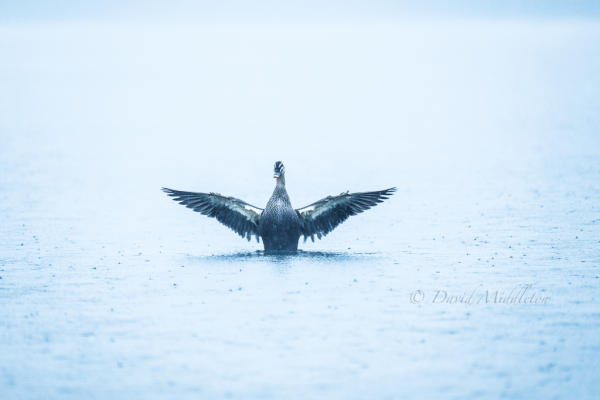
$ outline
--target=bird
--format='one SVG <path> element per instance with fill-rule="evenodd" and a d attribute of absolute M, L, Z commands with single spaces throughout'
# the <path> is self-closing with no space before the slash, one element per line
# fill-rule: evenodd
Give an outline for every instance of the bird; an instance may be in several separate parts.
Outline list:
<path fill-rule="evenodd" d="M 218 221 L 249 241 L 254 235 L 258 244 L 262 237 L 265 253 L 297 252 L 300 237 L 304 236 L 304 244 L 309 237 L 314 243 L 316 235 L 320 240 L 351 216 L 359 214 L 382 202 L 396 191 L 396 187 L 378 191 L 350 193 L 345 191 L 336 196 L 329 196 L 307 206 L 297 209 L 293 208 L 286 189 L 285 168 L 281 161 L 277 161 L 274 166 L 273 178 L 276 178 L 276 184 L 273 194 L 264 209 L 249 204 L 242 200 L 212 192 L 207 193 L 180 191 L 163 187 L 162 191 L 182 205 Z"/>

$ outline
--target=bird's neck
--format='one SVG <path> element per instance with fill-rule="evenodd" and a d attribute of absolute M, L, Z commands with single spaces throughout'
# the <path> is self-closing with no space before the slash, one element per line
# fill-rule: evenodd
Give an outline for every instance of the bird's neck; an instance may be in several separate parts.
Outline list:
<path fill-rule="evenodd" d="M 281 174 L 277 179 L 276 187 L 284 187 L 285 189 L 285 174 Z"/>

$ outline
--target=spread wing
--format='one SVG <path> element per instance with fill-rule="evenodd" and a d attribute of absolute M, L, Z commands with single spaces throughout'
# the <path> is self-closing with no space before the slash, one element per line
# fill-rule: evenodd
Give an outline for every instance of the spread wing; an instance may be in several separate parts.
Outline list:
<path fill-rule="evenodd" d="M 259 227 L 260 219 L 263 209 L 256 207 L 236 198 L 223 196 L 217 193 L 209 193 L 187 192 L 163 188 L 162 190 L 181 204 L 195 211 L 212 218 L 216 218 L 219 222 L 228 227 L 238 234 L 243 238 L 246 237 L 249 242 L 253 234 L 259 242 Z"/>
<path fill-rule="evenodd" d="M 296 210 L 300 220 L 301 228 L 301 233 L 304 237 L 304 243 L 309 236 L 314 243 L 314 235 L 317 235 L 320 240 L 322 236 L 326 235 L 351 216 L 361 213 L 382 202 L 395 192 L 397 188 L 392 188 L 384 190 L 370 192 L 352 193 L 343 193 L 337 196 L 329 196 L 308 206 Z"/>

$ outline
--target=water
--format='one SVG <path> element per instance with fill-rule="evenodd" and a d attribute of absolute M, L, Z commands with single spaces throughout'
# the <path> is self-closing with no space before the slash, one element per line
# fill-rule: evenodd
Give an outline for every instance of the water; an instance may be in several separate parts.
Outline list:
<path fill-rule="evenodd" d="M 6 25 L 0 29 L 0 218 L 0 397 L 13 399 L 114 398 L 344 398 L 594 398 L 598 372 L 599 194 L 600 27 L 592 21 L 508 22 L 438 20 L 391 23 L 142 25 L 104 24 Z M 296 209 L 339 192 L 399 188 L 390 200 L 345 222 L 323 240 L 299 245 L 302 251 L 293 256 L 262 255 L 262 243 L 247 242 L 216 222 L 175 204 L 159 188 L 220 192 L 263 208 L 275 187 L 271 169 L 277 159 L 285 163 L 288 192 Z M 506 294 L 532 284 L 529 294 L 550 298 L 544 305 L 481 302 L 484 292 Z M 472 304 L 431 303 L 437 292 L 463 298 L 476 290 Z M 411 303 L 412 293 L 425 293 L 422 303 Z"/>

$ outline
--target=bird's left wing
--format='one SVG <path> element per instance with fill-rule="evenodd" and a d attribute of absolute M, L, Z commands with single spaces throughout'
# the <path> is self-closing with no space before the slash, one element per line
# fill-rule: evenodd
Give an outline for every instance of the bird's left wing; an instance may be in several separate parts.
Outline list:
<path fill-rule="evenodd" d="M 309 236 L 314 243 L 314 235 L 317 235 L 320 240 L 322 236 L 326 235 L 351 216 L 356 215 L 382 202 L 395 192 L 397 188 L 391 188 L 385 190 L 369 192 L 353 193 L 343 193 L 337 196 L 329 196 L 306 207 L 295 210 L 299 217 L 301 228 L 301 233 L 304 237 L 304 242 Z"/>
<path fill-rule="evenodd" d="M 205 193 L 181 191 L 164 188 L 161 190 L 166 193 L 181 204 L 195 211 L 212 218 L 216 218 L 222 224 L 230 228 L 237 233 L 243 238 L 246 237 L 249 242 L 253 234 L 259 242 L 259 228 L 260 220 L 263 209 L 256 207 L 236 198 L 223 196 L 217 193 Z"/>

